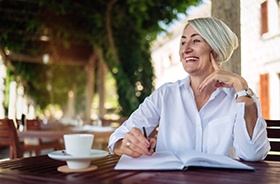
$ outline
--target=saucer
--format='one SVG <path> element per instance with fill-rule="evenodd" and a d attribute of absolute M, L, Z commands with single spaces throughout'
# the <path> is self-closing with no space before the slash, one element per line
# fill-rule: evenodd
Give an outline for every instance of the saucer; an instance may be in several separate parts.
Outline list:
<path fill-rule="evenodd" d="M 64 150 L 60 150 L 49 153 L 48 154 L 49 157 L 53 159 L 64 161 L 79 161 L 94 160 L 100 158 L 102 158 L 108 155 L 108 152 L 103 150 L 92 149 L 89 156 L 73 156 L 66 154 L 65 154 Z"/>

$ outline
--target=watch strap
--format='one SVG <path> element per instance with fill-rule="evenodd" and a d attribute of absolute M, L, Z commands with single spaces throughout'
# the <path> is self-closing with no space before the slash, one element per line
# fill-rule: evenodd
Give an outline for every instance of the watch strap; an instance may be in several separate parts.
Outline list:
<path fill-rule="evenodd" d="M 235 94 L 235 99 L 242 97 L 251 97 L 249 98 L 253 97 L 248 93 L 248 90 L 251 90 L 248 88 L 245 89 L 240 91 Z"/>

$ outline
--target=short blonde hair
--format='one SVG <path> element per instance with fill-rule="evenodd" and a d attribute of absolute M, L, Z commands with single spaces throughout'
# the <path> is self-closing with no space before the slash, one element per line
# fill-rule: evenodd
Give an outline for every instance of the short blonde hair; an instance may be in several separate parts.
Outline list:
<path fill-rule="evenodd" d="M 206 17 L 202 18 L 198 18 L 190 20 L 188 20 L 188 22 L 185 28 L 189 25 L 191 25 L 205 40 L 215 52 L 219 56 L 217 56 L 216 60 L 221 63 L 222 62 L 228 61 L 232 55 L 234 51 L 238 46 L 238 39 L 236 35 L 225 23 L 218 19 L 210 17 Z"/>

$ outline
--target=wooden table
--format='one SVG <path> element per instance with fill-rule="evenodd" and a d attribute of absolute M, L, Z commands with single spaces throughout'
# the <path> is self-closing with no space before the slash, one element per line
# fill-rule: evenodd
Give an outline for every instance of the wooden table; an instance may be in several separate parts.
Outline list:
<path fill-rule="evenodd" d="M 92 164 L 98 166 L 98 170 L 81 173 L 62 173 L 57 171 L 57 167 L 67 164 L 65 162 L 51 159 L 46 155 L 43 156 L 31 157 L 8 161 L 0 162 L 0 183 L 7 184 L 20 184 L 18 183 L 31 184 L 43 183 L 50 184 L 75 184 L 96 183 L 100 184 L 105 183 L 112 183 L 114 184 L 123 183 L 127 184 L 132 183 L 146 184 L 151 183 L 155 184 L 160 183 L 172 184 L 175 183 L 204 183 L 247 184 L 255 184 L 259 183 L 264 184 L 273 184 L 280 183 L 280 162 L 271 161 L 255 162 L 246 162 L 246 164 L 253 166 L 255 171 L 228 170 L 216 169 L 190 168 L 186 171 L 115 171 L 114 167 L 120 157 L 113 155 L 109 155 L 104 158 L 92 161 Z"/>

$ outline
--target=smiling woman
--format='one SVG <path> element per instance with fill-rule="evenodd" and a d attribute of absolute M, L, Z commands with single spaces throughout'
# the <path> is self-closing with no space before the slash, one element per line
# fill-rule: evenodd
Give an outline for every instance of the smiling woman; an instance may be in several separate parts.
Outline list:
<path fill-rule="evenodd" d="M 245 79 L 239 75 L 224 70 L 220 67 L 220 63 L 228 60 L 238 45 L 238 41 L 236 35 L 221 20 L 208 17 L 189 20 L 183 31 L 180 43 L 179 53 L 183 67 L 189 75 L 184 79 L 171 83 L 166 83 L 152 93 L 111 136 L 109 143 L 109 150 L 113 153 L 120 155 L 125 154 L 134 157 L 139 157 L 142 155 L 152 155 L 154 151 L 167 151 L 176 152 L 190 149 L 202 152 L 209 153 L 222 154 L 236 159 L 238 158 L 249 161 L 263 160 L 266 156 L 270 147 L 266 132 L 266 124 L 261 115 L 261 110 L 258 99 L 255 94 L 253 96 L 246 93 L 248 90 L 248 85 Z M 146 138 L 141 130 L 144 126 L 149 135 L 158 125 L 158 133 L 157 137 L 150 137 Z M 241 95 L 236 98 L 236 93 Z"/>

